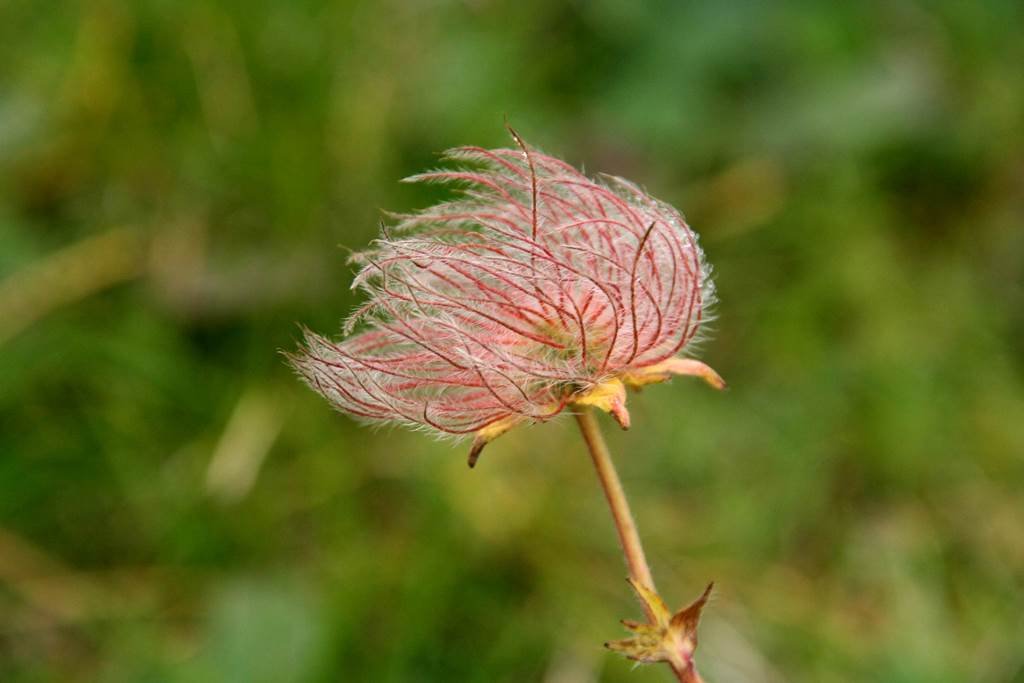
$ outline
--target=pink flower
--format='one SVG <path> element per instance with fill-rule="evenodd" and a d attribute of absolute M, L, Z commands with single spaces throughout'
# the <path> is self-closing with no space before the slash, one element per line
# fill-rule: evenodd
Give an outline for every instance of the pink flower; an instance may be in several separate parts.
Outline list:
<path fill-rule="evenodd" d="M 697 239 L 679 212 L 620 177 L 591 180 L 566 163 L 530 148 L 510 129 L 519 149 L 457 148 L 444 155 L 463 167 L 422 173 L 406 181 L 450 183 L 460 187 L 458 198 L 411 215 L 397 215 L 368 250 L 353 258 L 362 266 L 352 285 L 366 291 L 369 300 L 346 322 L 344 339 L 336 343 L 307 330 L 305 349 L 289 359 L 304 380 L 339 410 L 369 421 L 397 423 L 457 435 L 475 434 L 471 465 L 484 444 L 518 423 L 547 421 L 572 404 L 599 406 L 628 427 L 624 389 L 667 379 L 674 374 L 699 375 L 718 388 L 725 384 L 706 364 L 678 357 L 697 335 L 714 291 Z"/>

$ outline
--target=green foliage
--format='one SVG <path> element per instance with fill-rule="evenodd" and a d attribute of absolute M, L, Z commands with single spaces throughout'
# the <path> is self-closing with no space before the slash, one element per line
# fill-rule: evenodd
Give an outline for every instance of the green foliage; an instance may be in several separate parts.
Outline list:
<path fill-rule="evenodd" d="M 410 210 L 434 198 L 395 180 L 435 164 L 434 153 L 457 144 L 505 145 L 505 115 L 534 144 L 573 163 L 630 177 L 686 211 L 715 267 L 721 302 L 704 358 L 730 382 L 726 395 L 681 380 L 631 398 L 632 432 L 609 434 L 665 598 L 685 605 L 713 578 L 718 588 L 707 608 L 697 660 L 709 681 L 1021 681 L 1024 637 L 1024 354 L 1024 97 L 1020 2 L 785 3 L 577 2 L 115 2 L 94 3 L 4 3 L 0 16 L 0 680 L 21 683 L 60 681 L 658 681 L 664 670 L 632 670 L 599 645 L 624 634 L 615 619 L 634 612 L 608 514 L 571 420 L 517 432 L 494 443 L 475 471 L 465 469 L 465 447 L 405 432 L 366 430 L 339 416 L 291 377 L 276 350 L 294 347 L 296 320 L 329 331 L 353 305 L 343 247 L 360 248 L 375 235 L 379 207 Z"/>

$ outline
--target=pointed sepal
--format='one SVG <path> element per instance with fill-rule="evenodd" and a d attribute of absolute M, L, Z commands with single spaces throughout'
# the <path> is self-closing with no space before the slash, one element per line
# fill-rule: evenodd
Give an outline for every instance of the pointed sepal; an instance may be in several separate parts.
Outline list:
<path fill-rule="evenodd" d="M 696 647 L 697 639 L 697 629 L 701 615 L 714 587 L 714 583 L 710 582 L 704 591 L 694 602 L 678 611 L 672 617 L 670 623 L 671 628 L 692 638 L 694 647 Z"/>
<path fill-rule="evenodd" d="M 661 638 L 658 630 L 649 625 L 641 625 L 633 638 L 609 641 L 605 643 L 605 647 L 622 655 L 629 659 L 643 663 L 655 663 L 665 660 L 661 655 Z"/>
<path fill-rule="evenodd" d="M 626 389 L 622 380 L 615 378 L 595 385 L 591 388 L 573 399 L 574 404 L 582 406 L 592 406 L 610 414 L 619 424 L 624 429 L 628 429 L 630 425 L 630 417 L 626 407 Z"/>
<path fill-rule="evenodd" d="M 512 415 L 493 422 L 477 431 L 473 440 L 468 458 L 468 465 L 471 469 L 474 467 L 484 447 L 489 443 L 506 432 L 513 427 L 523 422 L 524 418 L 518 415 Z"/>
<path fill-rule="evenodd" d="M 658 594 L 651 588 L 631 577 L 627 580 L 640 601 L 643 605 L 646 613 L 650 616 L 654 623 L 663 627 L 667 626 L 672 616 L 666 604 Z"/>
<path fill-rule="evenodd" d="M 647 367 L 630 370 L 622 376 L 622 381 L 631 388 L 638 389 L 649 384 L 664 382 L 675 376 L 693 376 L 702 379 L 709 385 L 718 390 L 723 390 L 728 386 L 723 378 L 708 365 L 695 359 L 679 358 L 671 358 Z"/>

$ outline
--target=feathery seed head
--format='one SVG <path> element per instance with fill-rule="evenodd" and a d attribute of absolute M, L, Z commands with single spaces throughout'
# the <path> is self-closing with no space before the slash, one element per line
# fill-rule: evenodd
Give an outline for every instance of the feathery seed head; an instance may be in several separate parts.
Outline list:
<path fill-rule="evenodd" d="M 456 435 L 476 434 L 470 465 L 486 443 L 518 423 L 546 421 L 573 404 L 598 406 L 628 428 L 624 390 L 667 379 L 674 374 L 697 375 L 720 389 L 723 380 L 702 362 L 677 357 L 696 336 L 713 297 L 713 287 L 695 236 L 678 211 L 625 180 L 608 176 L 592 181 L 567 163 L 534 150 L 509 128 L 518 149 L 456 148 L 444 156 L 461 166 L 408 177 L 407 182 L 437 182 L 458 185 L 458 198 L 414 214 L 395 215 L 369 249 L 352 257 L 361 267 L 353 284 L 369 298 L 345 324 L 346 339 L 335 342 L 307 330 L 305 349 L 288 358 L 301 377 L 339 410 L 370 421 L 398 423 Z"/>

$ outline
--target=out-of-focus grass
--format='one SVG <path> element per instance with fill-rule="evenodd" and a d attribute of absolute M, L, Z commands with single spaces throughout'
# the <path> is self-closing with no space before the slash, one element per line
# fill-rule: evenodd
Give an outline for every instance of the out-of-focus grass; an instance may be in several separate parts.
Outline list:
<path fill-rule="evenodd" d="M 465 470 L 463 449 L 410 433 L 360 429 L 297 384 L 275 352 L 294 345 L 296 320 L 330 332 L 352 304 L 342 245 L 358 248 L 375 234 L 378 208 L 413 209 L 433 196 L 394 180 L 434 164 L 436 152 L 457 144 L 505 145 L 505 114 L 535 144 L 589 169 L 625 175 L 686 210 L 716 268 L 721 302 L 705 357 L 733 386 L 724 396 L 682 381 L 633 399 L 634 431 L 610 436 L 664 593 L 681 604 L 714 578 L 719 586 L 704 627 L 700 661 L 709 681 L 1023 681 L 1024 672 L 1024 158 L 1023 15 L 1019 2 L 781 3 L 318 2 L 120 3 L 6 3 L 0 15 L 0 680 L 9 681 L 657 681 L 663 670 L 633 670 L 598 647 L 634 615 L 607 511 L 571 422 L 512 433 L 490 447 L 476 471 Z"/>

